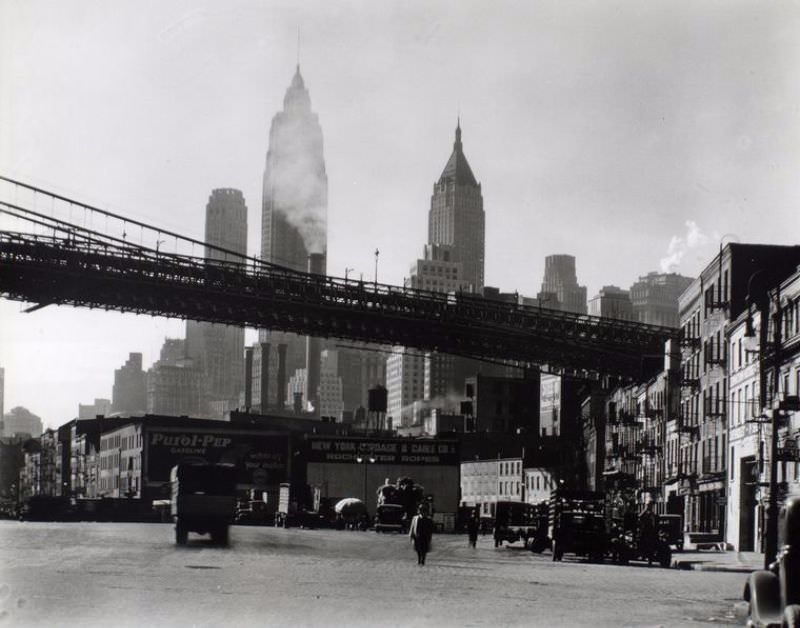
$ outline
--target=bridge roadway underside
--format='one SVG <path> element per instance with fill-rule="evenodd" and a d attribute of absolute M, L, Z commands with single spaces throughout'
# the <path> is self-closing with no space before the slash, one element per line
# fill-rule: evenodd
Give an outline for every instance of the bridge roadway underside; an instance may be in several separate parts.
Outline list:
<path fill-rule="evenodd" d="M 306 335 L 395 345 L 528 366 L 545 364 L 552 369 L 564 369 L 589 376 L 606 375 L 633 378 L 646 377 L 663 367 L 664 342 L 676 334 L 676 330 L 526 307 L 469 295 L 447 295 L 310 275 L 262 266 L 227 265 L 135 247 L 99 245 L 89 242 L 0 232 L 0 297 L 46 305 L 71 305 L 300 333 Z"/>

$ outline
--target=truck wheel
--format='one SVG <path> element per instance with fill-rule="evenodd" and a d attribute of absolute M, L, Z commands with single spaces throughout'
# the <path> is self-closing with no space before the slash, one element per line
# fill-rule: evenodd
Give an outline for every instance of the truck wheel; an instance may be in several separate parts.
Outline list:
<path fill-rule="evenodd" d="M 663 546 L 659 552 L 659 556 L 658 557 L 659 563 L 662 568 L 669 568 L 671 565 L 671 549 L 667 546 Z"/>
<path fill-rule="evenodd" d="M 786 607 L 783 615 L 782 626 L 785 628 L 800 628 L 800 605 L 793 604 Z"/>
<path fill-rule="evenodd" d="M 212 530 L 211 533 L 211 537 L 212 543 L 223 546 L 228 544 L 228 530 L 227 526 L 223 526 Z"/>
<path fill-rule="evenodd" d="M 188 531 L 181 523 L 176 523 L 175 529 L 176 541 L 176 545 L 185 545 L 188 540 Z"/>

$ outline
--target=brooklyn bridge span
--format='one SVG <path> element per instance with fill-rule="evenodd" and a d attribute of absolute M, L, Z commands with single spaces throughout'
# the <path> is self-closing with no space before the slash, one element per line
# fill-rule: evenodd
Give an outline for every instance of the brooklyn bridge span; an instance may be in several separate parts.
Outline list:
<path fill-rule="evenodd" d="M 675 329 L 525 306 L 466 293 L 447 294 L 300 272 L 221 248 L 0 175 L 0 297 L 34 304 L 26 312 L 50 305 L 71 305 L 300 333 L 306 335 L 394 345 L 507 363 L 522 367 L 545 366 L 550 372 L 569 372 L 579 376 L 642 378 L 663 368 L 664 343 L 679 336 Z"/>

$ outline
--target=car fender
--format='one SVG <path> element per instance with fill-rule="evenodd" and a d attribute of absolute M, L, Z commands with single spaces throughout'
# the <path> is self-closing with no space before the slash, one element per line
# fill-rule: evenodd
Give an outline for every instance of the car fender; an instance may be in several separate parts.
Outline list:
<path fill-rule="evenodd" d="M 749 602 L 749 620 L 748 625 L 763 627 L 774 625 L 781 625 L 783 611 L 781 603 L 779 576 L 769 571 L 761 570 L 753 572 L 749 577 L 744 592 L 744 599 Z"/>

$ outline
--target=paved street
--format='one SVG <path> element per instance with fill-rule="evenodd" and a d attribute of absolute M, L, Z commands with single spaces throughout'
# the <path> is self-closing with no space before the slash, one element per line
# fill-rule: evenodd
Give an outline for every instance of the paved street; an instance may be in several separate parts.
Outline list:
<path fill-rule="evenodd" d="M 563 563 L 552 563 L 549 554 L 536 555 L 513 546 L 495 549 L 489 536 L 481 538 L 477 549 L 468 548 L 465 536 L 437 535 L 427 565 L 419 568 L 407 537 L 392 534 L 244 527 L 232 527 L 230 549 L 214 547 L 203 537 L 191 535 L 188 547 L 176 547 L 171 524 L 73 524 L 0 521 L 0 626 L 351 626 L 663 626 L 736 625 L 731 609 L 740 596 L 746 576 L 740 574 L 581 563 L 567 557 Z"/>

